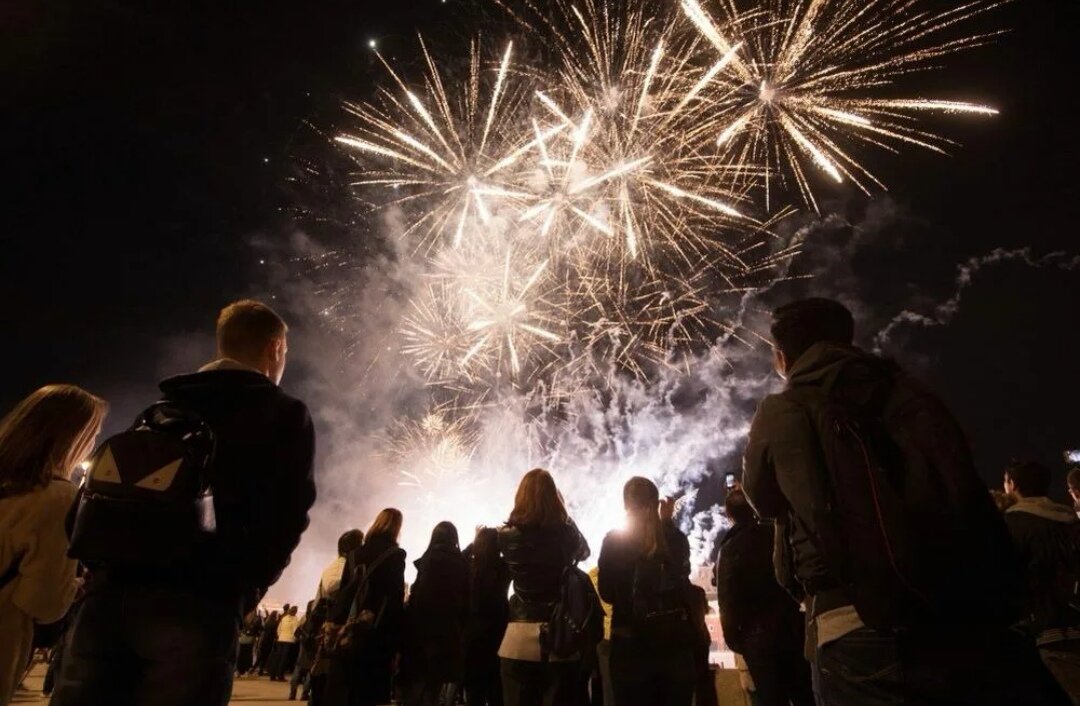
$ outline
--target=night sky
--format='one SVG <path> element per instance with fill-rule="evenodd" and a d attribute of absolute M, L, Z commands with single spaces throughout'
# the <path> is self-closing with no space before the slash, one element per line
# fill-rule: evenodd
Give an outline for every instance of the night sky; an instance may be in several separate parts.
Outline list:
<path fill-rule="evenodd" d="M 152 398 L 156 377 L 170 373 L 171 347 L 184 347 L 192 332 L 207 333 L 218 308 L 230 298 L 264 292 L 267 285 L 253 241 L 279 238 L 290 232 L 297 156 L 320 139 L 314 126 L 328 128 L 342 120 L 341 100 L 365 97 L 380 74 L 366 45 L 374 37 L 389 55 L 405 51 L 415 28 L 429 34 L 464 33 L 481 0 L 176 3 L 78 1 L 10 4 L 0 12 L 0 65 L 3 77 L 0 150 L 0 330 L 5 364 L 0 383 L 0 409 L 46 382 L 76 382 L 117 402 L 114 429 Z M 912 302 L 948 297 L 958 262 L 999 247 L 1080 253 L 1075 213 L 1080 200 L 1074 103 L 1080 6 L 1075 0 L 1018 0 L 983 23 L 1012 30 L 995 45 L 948 60 L 949 69 L 927 83 L 957 98 L 990 102 L 1002 110 L 998 119 L 945 121 L 941 128 L 961 143 L 949 158 L 911 151 L 898 160 L 885 155 L 874 167 L 890 186 L 890 203 L 905 216 L 887 241 L 876 241 L 850 263 L 860 282 L 852 293 L 885 320 Z M 938 387 L 974 439 L 983 473 L 994 482 L 1010 456 L 1036 457 L 1060 467 L 1062 450 L 1080 446 L 1080 275 L 1005 265 L 981 274 L 950 327 L 909 335 L 910 351 L 891 351 Z M 861 196 L 837 194 L 846 209 L 862 210 Z"/>

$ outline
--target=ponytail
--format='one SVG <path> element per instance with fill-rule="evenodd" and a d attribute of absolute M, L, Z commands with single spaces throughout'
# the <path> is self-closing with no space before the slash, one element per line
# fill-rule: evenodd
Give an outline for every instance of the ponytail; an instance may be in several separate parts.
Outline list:
<path fill-rule="evenodd" d="M 623 493 L 625 506 L 631 517 L 633 530 L 641 538 L 643 555 L 650 557 L 667 553 L 667 548 L 664 529 L 659 513 L 659 491 L 653 482 L 643 477 L 633 477 L 625 484 Z"/>

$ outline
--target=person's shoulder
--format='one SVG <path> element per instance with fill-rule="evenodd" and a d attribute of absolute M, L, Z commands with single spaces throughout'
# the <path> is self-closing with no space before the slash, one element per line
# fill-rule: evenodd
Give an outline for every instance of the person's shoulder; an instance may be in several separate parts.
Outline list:
<path fill-rule="evenodd" d="M 766 395 L 759 403 L 757 413 L 759 416 L 789 413 L 801 409 L 801 396 L 800 392 L 792 388 L 786 388 L 786 389 Z"/>
<path fill-rule="evenodd" d="M 612 529 L 606 533 L 602 541 L 601 548 L 610 548 L 620 545 L 625 539 L 625 532 L 619 529 Z"/>
<path fill-rule="evenodd" d="M 75 499 L 78 491 L 76 485 L 67 479 L 58 478 L 54 478 L 42 490 L 42 501 L 46 503 L 53 504 L 62 507 L 66 511 Z"/>

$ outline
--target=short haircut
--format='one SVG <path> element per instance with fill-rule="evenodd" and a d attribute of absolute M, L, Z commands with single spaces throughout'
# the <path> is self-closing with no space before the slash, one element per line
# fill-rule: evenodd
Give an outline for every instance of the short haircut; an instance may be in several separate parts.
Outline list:
<path fill-rule="evenodd" d="M 1075 467 L 1070 470 L 1067 475 L 1067 484 L 1069 488 L 1076 490 L 1080 490 L 1080 467 Z"/>
<path fill-rule="evenodd" d="M 358 549 L 363 545 L 364 535 L 363 531 L 356 529 L 351 529 L 342 534 L 339 538 L 337 543 L 338 553 L 340 557 L 346 557 L 352 552 Z"/>
<path fill-rule="evenodd" d="M 854 320 L 850 311 L 842 304 L 834 300 L 819 298 L 809 298 L 794 301 L 778 308 L 773 313 L 771 334 L 776 346 L 784 355 L 790 366 L 813 345 L 820 342 L 851 345 L 854 338 Z"/>
<path fill-rule="evenodd" d="M 288 328 L 283 319 L 269 306 L 254 300 L 240 300 L 230 304 L 220 311 L 217 321 L 216 335 L 218 350 L 222 355 L 243 361 L 258 357 L 270 342 L 286 335 Z"/>
<path fill-rule="evenodd" d="M 732 490 L 727 495 L 725 501 L 725 508 L 727 516 L 736 524 L 750 524 L 756 522 L 756 515 L 745 495 L 741 490 Z"/>
<path fill-rule="evenodd" d="M 1050 489 L 1052 472 L 1048 467 L 1035 461 L 1014 461 L 1005 468 L 1005 477 L 1012 481 L 1017 492 L 1024 497 L 1038 497 L 1048 495 Z"/>

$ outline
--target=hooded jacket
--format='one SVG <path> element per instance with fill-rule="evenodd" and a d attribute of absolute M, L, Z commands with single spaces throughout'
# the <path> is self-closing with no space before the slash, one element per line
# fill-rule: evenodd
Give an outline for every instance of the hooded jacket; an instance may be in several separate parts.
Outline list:
<path fill-rule="evenodd" d="M 283 571 L 308 524 L 308 512 L 316 497 L 313 473 L 315 434 L 306 405 L 282 391 L 264 375 L 253 370 L 220 368 L 169 378 L 159 385 L 166 400 L 178 402 L 199 414 L 215 434 L 215 453 L 211 479 L 218 534 L 201 562 L 175 581 L 199 591 L 213 593 L 231 604 L 239 603 L 243 615 L 252 609 Z"/>
<path fill-rule="evenodd" d="M 777 520 L 778 555 L 791 557 L 778 562 L 778 574 L 790 568 L 802 589 L 811 596 L 840 588 L 839 580 L 831 574 L 817 545 L 815 519 L 826 505 L 824 491 L 827 472 L 821 461 L 817 433 L 805 407 L 797 401 L 793 389 L 821 387 L 832 370 L 864 354 L 852 348 L 817 343 L 804 353 L 791 367 L 785 392 L 764 397 L 754 417 L 744 458 L 743 489 L 758 514 L 764 519 Z M 841 596 L 835 596 L 835 605 L 819 606 L 818 613 L 850 603 Z M 793 576 L 778 575 L 781 585 L 790 586 Z"/>
<path fill-rule="evenodd" d="M 1073 545 L 1070 534 L 1076 534 L 1077 518 L 1072 508 L 1055 502 L 1046 497 L 1022 497 L 1006 511 L 1005 521 L 1019 556 L 1027 570 L 1027 588 L 1025 606 L 1025 620 L 1039 634 L 1038 641 L 1042 644 L 1080 639 L 1080 613 L 1063 604 L 1058 587 L 1060 569 L 1070 570 L 1068 559 L 1061 553 Z"/>
<path fill-rule="evenodd" d="M 744 458 L 743 484 L 746 495 L 761 517 L 777 521 L 778 578 L 785 587 L 792 585 L 785 573 L 789 566 L 802 590 L 810 597 L 809 618 L 853 603 L 852 592 L 827 562 L 822 552 L 822 518 L 832 518 L 829 470 L 824 466 L 822 446 L 809 406 L 826 402 L 827 388 L 844 371 L 844 379 L 858 386 L 837 388 L 846 393 L 889 385 L 883 414 L 902 425 L 894 431 L 903 435 L 904 450 L 916 454 L 922 474 L 905 479 L 903 486 L 904 503 L 918 516 L 918 552 L 920 579 L 931 582 L 934 621 L 976 622 L 1006 624 L 1014 619 L 1017 576 L 1005 526 L 974 466 L 965 434 L 942 403 L 931 392 L 890 363 L 849 346 L 819 343 L 810 348 L 792 364 L 785 391 L 764 398 L 755 416 Z"/>

